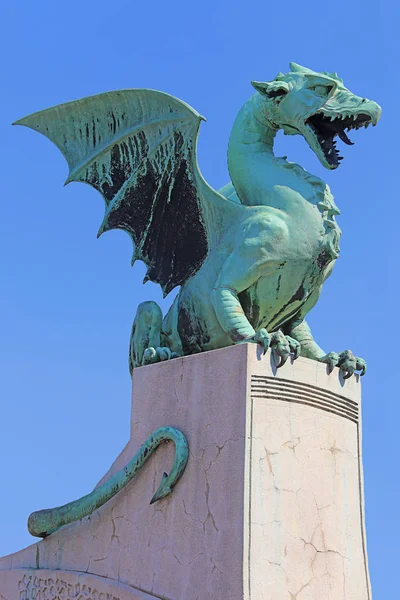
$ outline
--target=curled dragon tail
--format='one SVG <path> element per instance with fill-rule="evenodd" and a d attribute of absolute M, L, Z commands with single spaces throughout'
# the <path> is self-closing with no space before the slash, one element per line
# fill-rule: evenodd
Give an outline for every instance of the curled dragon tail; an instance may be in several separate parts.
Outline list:
<path fill-rule="evenodd" d="M 169 475 L 165 474 L 158 489 L 151 500 L 151 504 L 169 495 L 185 470 L 188 458 L 188 445 L 185 436 L 178 430 L 172 427 L 167 426 L 158 429 L 144 442 L 136 454 L 126 466 L 95 490 L 79 499 L 59 507 L 37 511 L 31 514 L 28 520 L 28 530 L 34 537 L 46 537 L 61 527 L 91 514 L 115 495 L 134 477 L 157 447 L 163 442 L 171 440 L 174 442 L 176 451 L 173 465 Z"/>

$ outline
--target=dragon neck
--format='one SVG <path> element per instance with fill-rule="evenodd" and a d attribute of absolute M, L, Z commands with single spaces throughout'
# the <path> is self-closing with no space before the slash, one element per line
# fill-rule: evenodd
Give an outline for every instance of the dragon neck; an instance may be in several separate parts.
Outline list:
<path fill-rule="evenodd" d="M 265 113 L 265 105 L 259 93 L 255 93 L 243 106 L 239 112 L 233 126 L 228 147 L 228 164 L 230 176 L 234 187 L 242 203 L 246 205 L 266 205 L 282 208 L 282 186 L 298 192 L 305 201 L 315 204 L 322 201 L 328 187 L 322 180 L 309 173 L 297 164 L 289 162 L 284 158 L 275 157 L 273 149 L 275 137 L 279 128 L 270 121 Z M 290 207 L 285 204 L 285 209 L 290 211 Z"/>

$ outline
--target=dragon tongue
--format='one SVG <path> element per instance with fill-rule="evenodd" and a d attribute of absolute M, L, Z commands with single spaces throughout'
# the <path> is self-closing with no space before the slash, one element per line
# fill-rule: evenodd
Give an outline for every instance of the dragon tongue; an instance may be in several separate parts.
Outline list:
<path fill-rule="evenodd" d="M 338 134 L 339 138 L 345 143 L 348 145 L 354 145 L 354 144 L 348 137 L 344 130 L 340 132 L 338 132 Z"/>

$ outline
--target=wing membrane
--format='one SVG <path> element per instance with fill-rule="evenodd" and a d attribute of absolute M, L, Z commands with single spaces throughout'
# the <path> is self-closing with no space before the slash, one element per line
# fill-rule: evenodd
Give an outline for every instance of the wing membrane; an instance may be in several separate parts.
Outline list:
<path fill-rule="evenodd" d="M 131 236 L 135 247 L 133 260 L 142 259 L 148 267 L 146 278 L 160 284 L 165 294 L 184 282 L 198 270 L 207 256 L 210 228 L 206 223 L 207 219 L 219 202 L 231 204 L 206 184 L 199 172 L 196 159 L 196 146 L 199 127 L 202 117 L 188 105 L 162 92 L 138 89 L 105 93 L 60 105 L 34 114 L 15 123 L 40 132 L 56 144 L 68 162 L 70 172 L 66 182 L 78 181 L 90 184 L 103 195 L 106 206 L 105 214 L 99 233 L 116 228 L 123 229 Z"/>

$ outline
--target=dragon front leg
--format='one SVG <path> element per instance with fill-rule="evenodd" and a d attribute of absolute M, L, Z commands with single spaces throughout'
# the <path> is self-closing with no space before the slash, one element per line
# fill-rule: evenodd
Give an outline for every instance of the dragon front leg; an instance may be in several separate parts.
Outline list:
<path fill-rule="evenodd" d="M 291 353 L 295 359 L 300 355 L 300 343 L 291 336 L 287 336 L 281 331 L 270 333 L 263 329 L 256 331 L 248 320 L 239 299 L 239 293 L 249 288 L 261 278 L 270 275 L 276 271 L 280 262 L 276 255 L 279 250 L 277 242 L 284 234 L 282 225 L 277 221 L 258 219 L 249 225 L 248 229 L 244 228 L 245 238 L 239 241 L 235 249 L 224 264 L 211 295 L 212 304 L 219 323 L 223 330 L 231 339 L 233 343 L 252 342 L 260 344 L 264 350 L 264 355 L 270 346 L 277 358 L 278 367 L 284 365 Z M 274 239 L 274 246 L 270 243 Z"/>
<path fill-rule="evenodd" d="M 174 352 L 167 346 L 160 343 L 163 341 L 162 330 L 162 325 L 163 317 L 161 309 L 155 301 L 147 301 L 139 304 L 132 328 L 129 353 L 129 368 L 131 376 L 134 368 L 145 365 L 178 357 L 178 353 Z"/>
<path fill-rule="evenodd" d="M 260 344 L 263 347 L 264 355 L 270 347 L 276 357 L 277 366 L 280 367 L 284 365 L 291 354 L 295 360 L 300 354 L 300 343 L 295 339 L 289 336 L 284 335 L 280 330 L 269 334 L 264 327 L 256 332 L 248 320 L 239 301 L 238 294 L 235 289 L 224 287 L 214 288 L 212 295 L 212 299 L 215 311 L 220 324 L 234 343 L 252 342 Z"/>
<path fill-rule="evenodd" d="M 333 352 L 327 353 L 315 342 L 310 328 L 304 319 L 299 319 L 289 325 L 286 329 L 289 335 L 298 341 L 301 345 L 301 355 L 327 364 L 329 373 L 331 373 L 336 366 L 341 370 L 344 379 L 351 377 L 357 371 L 361 371 L 360 375 L 362 376 L 366 373 L 367 365 L 363 359 L 354 355 L 350 350 L 346 350 L 339 353 Z"/>

